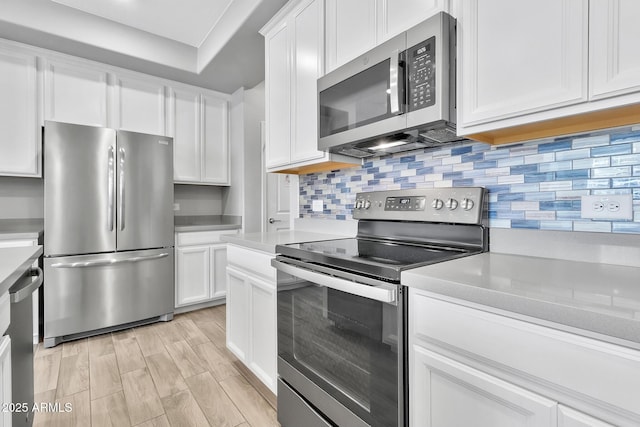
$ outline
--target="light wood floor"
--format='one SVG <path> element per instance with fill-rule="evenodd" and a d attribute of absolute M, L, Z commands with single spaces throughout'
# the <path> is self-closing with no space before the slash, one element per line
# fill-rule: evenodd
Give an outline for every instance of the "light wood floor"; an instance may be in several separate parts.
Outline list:
<path fill-rule="evenodd" d="M 225 348 L 225 305 L 175 316 L 174 320 L 70 342 L 48 350 L 38 345 L 35 355 L 35 403 L 59 403 L 60 412 L 37 412 L 33 426 L 94 426 L 139 426 L 152 427 L 169 426 L 258 427 L 279 426 L 274 407 L 274 397 L 249 374 L 242 372 L 243 365 Z M 64 412 L 65 403 L 72 404 L 72 411 Z"/>

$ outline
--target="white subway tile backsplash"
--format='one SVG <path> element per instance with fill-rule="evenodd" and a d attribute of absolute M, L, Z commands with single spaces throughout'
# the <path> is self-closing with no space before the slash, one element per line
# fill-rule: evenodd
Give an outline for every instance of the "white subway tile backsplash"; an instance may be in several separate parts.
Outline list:
<path fill-rule="evenodd" d="M 550 153 L 537 154 L 525 156 L 524 162 L 525 166 L 527 164 L 535 164 L 547 162 L 553 162 L 555 159 L 555 153 L 552 152 Z"/>
<path fill-rule="evenodd" d="M 572 148 L 575 149 L 590 147 L 594 147 L 608 145 L 610 141 L 609 135 L 601 135 L 599 136 L 595 136 L 582 138 L 578 138 L 574 139 L 572 144 Z"/>

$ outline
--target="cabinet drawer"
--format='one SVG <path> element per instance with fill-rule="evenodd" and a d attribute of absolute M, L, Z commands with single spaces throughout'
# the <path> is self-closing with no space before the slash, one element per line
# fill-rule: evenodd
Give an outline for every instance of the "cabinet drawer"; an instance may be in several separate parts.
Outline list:
<path fill-rule="evenodd" d="M 227 248 L 227 261 L 229 265 L 233 265 L 275 283 L 276 279 L 276 269 L 271 266 L 271 261 L 275 256 L 274 254 L 241 247 L 235 245 L 229 244 Z"/>
<path fill-rule="evenodd" d="M 219 243 L 222 235 L 237 234 L 237 230 L 225 230 L 223 231 L 213 231 L 191 232 L 182 232 L 176 233 L 176 246 L 197 245 L 202 245 Z"/>
<path fill-rule="evenodd" d="M 10 295 L 7 290 L 0 298 L 0 335 L 5 334 L 10 324 Z"/>
<path fill-rule="evenodd" d="M 625 413 L 634 418 L 640 418 L 640 402 L 637 392 L 640 388 L 640 352 L 636 350 L 474 309 L 428 297 L 415 290 L 410 291 L 410 334 L 415 343 L 422 343 L 431 348 L 435 346 L 452 351 L 478 363 L 521 378 L 527 378 L 546 387 L 551 386 L 562 394 L 581 395 L 581 400 L 598 401 L 603 406 L 613 405 L 618 412 Z"/>

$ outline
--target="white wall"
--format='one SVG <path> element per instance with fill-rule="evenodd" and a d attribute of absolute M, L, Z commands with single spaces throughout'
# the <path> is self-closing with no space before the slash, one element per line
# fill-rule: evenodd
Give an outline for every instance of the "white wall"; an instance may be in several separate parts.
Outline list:
<path fill-rule="evenodd" d="M 43 218 L 44 214 L 44 183 L 42 179 L 36 178 L 0 177 L 0 219 L 15 218 Z"/>
<path fill-rule="evenodd" d="M 174 203 L 180 204 L 180 210 L 173 213 L 177 216 L 206 215 L 218 215 L 222 214 L 222 206 L 223 190 L 221 187 L 200 185 L 180 185 L 176 184 L 174 187 Z"/>
<path fill-rule="evenodd" d="M 232 94 L 230 113 L 231 177 L 231 186 L 223 192 L 223 215 L 242 215 L 243 232 L 261 232 L 261 187 L 262 189 L 260 122 L 264 120 L 264 81 L 252 89 L 246 90 L 242 87 Z"/>

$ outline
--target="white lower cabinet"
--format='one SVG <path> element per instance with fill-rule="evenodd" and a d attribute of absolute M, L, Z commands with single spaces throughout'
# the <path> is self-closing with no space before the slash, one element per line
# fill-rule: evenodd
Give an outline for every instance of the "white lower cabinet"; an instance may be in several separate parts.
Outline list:
<path fill-rule="evenodd" d="M 216 231 L 194 232 L 182 232 L 176 233 L 176 277 L 175 308 L 185 312 L 191 305 L 193 309 L 199 308 L 208 303 L 215 302 L 225 297 L 227 288 L 225 270 L 227 261 L 226 256 L 226 243 L 220 241 L 220 236 L 224 234 L 235 234 L 236 230 L 220 232 Z"/>
<path fill-rule="evenodd" d="M 558 427 L 614 427 L 614 425 L 602 421 L 560 404 L 558 407 Z"/>
<path fill-rule="evenodd" d="M 412 383 L 411 409 L 411 425 L 425 427 L 454 426 L 496 427 L 504 426 L 515 427 L 547 427 L 556 426 L 557 412 L 557 403 L 428 350 L 417 345 L 412 348 L 414 359 L 413 370 L 410 374 Z"/>
<path fill-rule="evenodd" d="M 0 402 L 7 404 L 12 402 L 12 397 L 11 358 L 11 341 L 9 336 L 2 336 L 0 343 Z M 3 410 L 0 419 L 0 427 L 12 427 L 12 412 L 8 410 Z"/>
<path fill-rule="evenodd" d="M 272 392 L 276 394 L 277 374 L 277 335 L 276 312 L 277 297 L 276 270 L 269 264 L 274 255 L 229 244 L 227 275 L 228 288 L 227 299 L 227 346 Z"/>
<path fill-rule="evenodd" d="M 469 426 L 480 427 L 637 427 L 640 423 L 640 351 L 469 307 L 462 301 L 442 301 L 435 295 L 410 288 L 409 299 L 409 409 L 411 427 Z"/>

